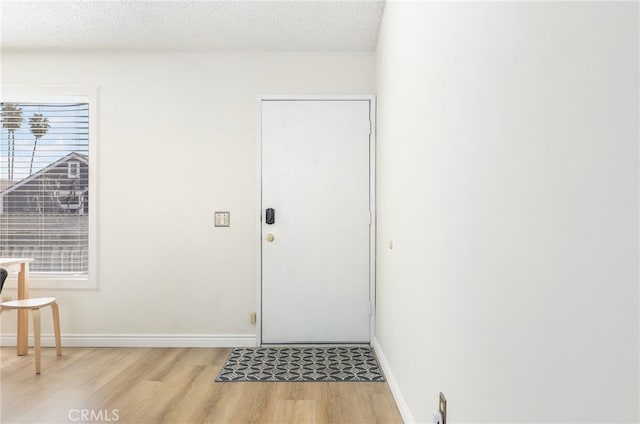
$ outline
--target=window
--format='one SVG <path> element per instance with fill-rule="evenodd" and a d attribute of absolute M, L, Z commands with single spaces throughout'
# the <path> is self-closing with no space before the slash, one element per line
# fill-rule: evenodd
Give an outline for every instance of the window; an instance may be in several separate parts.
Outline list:
<path fill-rule="evenodd" d="M 0 177 L 0 256 L 35 258 L 31 265 L 31 281 L 41 283 L 34 286 L 65 287 L 95 287 L 95 207 L 95 160 L 94 156 L 95 132 L 95 95 L 7 96 L 3 93 L 1 102 Z"/>
<path fill-rule="evenodd" d="M 68 164 L 68 178 L 79 178 L 80 176 L 80 162 L 76 161 L 69 161 Z"/>

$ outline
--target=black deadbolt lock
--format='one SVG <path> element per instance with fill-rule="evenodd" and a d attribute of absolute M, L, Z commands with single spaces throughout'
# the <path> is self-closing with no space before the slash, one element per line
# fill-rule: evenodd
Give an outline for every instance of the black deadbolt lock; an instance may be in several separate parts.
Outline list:
<path fill-rule="evenodd" d="M 275 223 L 275 210 L 272 208 L 267 208 L 266 211 L 266 224 L 271 225 Z"/>

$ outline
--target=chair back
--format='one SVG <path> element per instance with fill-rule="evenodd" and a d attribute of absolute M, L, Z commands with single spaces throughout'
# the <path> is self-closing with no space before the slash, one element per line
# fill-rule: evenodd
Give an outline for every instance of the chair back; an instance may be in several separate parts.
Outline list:
<path fill-rule="evenodd" d="M 5 269 L 1 268 L 0 269 L 0 292 L 1 292 L 4 285 L 6 278 L 7 280 L 8 273 Z"/>

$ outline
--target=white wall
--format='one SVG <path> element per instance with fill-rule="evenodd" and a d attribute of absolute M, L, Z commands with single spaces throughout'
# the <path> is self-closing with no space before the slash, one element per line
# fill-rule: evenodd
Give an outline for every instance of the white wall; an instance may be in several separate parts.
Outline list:
<path fill-rule="evenodd" d="M 639 422 L 638 157 L 638 37 L 638 3 L 529 3 L 389 2 L 386 6 L 377 54 L 378 130 L 378 252 L 377 337 L 407 406 L 405 417 L 429 423 L 440 390 L 447 396 L 451 423 L 580 422 Z"/>
<path fill-rule="evenodd" d="M 2 85 L 97 85 L 99 89 L 99 224 L 100 285 L 98 291 L 34 290 L 32 295 L 54 294 L 60 300 L 63 335 L 133 335 L 165 334 L 172 335 L 197 334 L 209 336 L 240 335 L 255 336 L 255 326 L 249 323 L 250 313 L 256 310 L 256 142 L 257 96 L 261 94 L 372 94 L 374 83 L 374 54 L 149 53 L 145 54 L 124 53 L 24 54 L 15 53 L 2 55 Z M 213 211 L 231 211 L 231 228 L 213 228 Z M 3 333 L 15 332 L 15 316 L 3 315 Z M 49 324 L 43 323 L 45 333 Z"/>

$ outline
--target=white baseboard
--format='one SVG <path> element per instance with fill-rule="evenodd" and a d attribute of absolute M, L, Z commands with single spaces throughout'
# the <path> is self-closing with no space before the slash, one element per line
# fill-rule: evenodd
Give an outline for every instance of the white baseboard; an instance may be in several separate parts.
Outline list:
<path fill-rule="evenodd" d="M 375 351 L 378 360 L 396 402 L 404 423 L 411 424 L 415 423 L 413 416 L 403 396 L 391 369 L 383 353 L 382 348 L 377 339 L 374 336 L 371 344 Z"/>
<path fill-rule="evenodd" d="M 216 334 L 61 334 L 62 347 L 256 347 L 256 335 Z M 1 334 L 0 339 L 0 346 L 16 346 L 16 334 Z M 55 347 L 54 334 L 42 334 L 40 344 L 44 347 Z M 29 345 L 33 345 L 32 337 L 29 337 Z"/>

